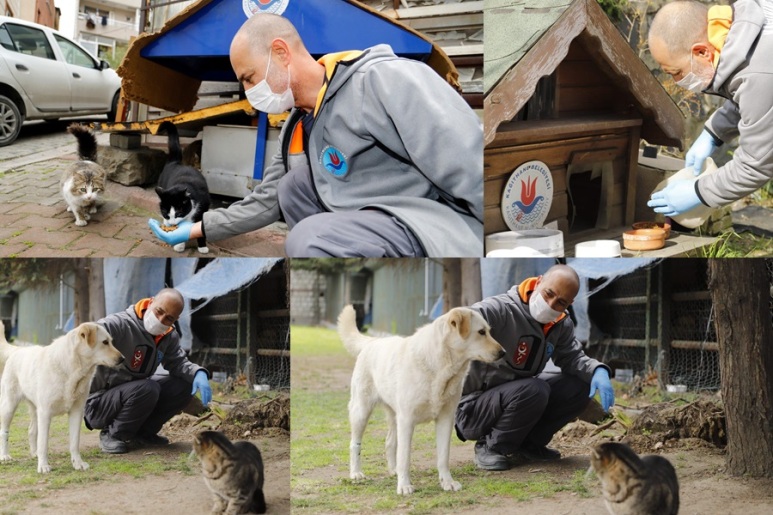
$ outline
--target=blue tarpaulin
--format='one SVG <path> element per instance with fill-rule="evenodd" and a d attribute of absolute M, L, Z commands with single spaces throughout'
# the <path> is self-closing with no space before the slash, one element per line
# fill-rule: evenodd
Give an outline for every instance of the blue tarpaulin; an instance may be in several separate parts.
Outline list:
<path fill-rule="evenodd" d="M 106 310 L 108 314 L 122 311 L 142 298 L 150 297 L 166 286 L 175 287 L 185 298 L 185 308 L 179 320 L 181 332 L 181 344 L 184 349 L 190 350 L 193 342 L 190 326 L 191 309 L 190 301 L 194 299 L 204 301 L 196 308 L 199 309 L 212 300 L 233 291 L 247 287 L 273 268 L 282 259 L 276 258 L 267 259 L 255 258 L 217 258 L 196 272 L 198 258 L 145 258 L 141 259 L 125 258 L 110 258 L 103 261 Z M 166 267 L 171 266 L 172 284 L 165 284 Z"/>

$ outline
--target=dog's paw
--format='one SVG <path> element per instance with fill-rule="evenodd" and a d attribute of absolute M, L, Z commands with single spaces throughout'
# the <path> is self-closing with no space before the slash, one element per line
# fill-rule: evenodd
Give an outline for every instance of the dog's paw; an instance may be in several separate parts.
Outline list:
<path fill-rule="evenodd" d="M 350 475 L 350 479 L 354 481 L 357 481 L 364 480 L 366 477 L 363 472 L 359 471 L 355 472 L 351 472 Z"/>
<path fill-rule="evenodd" d="M 12 457 L 10 455 L 6 454 L 4 455 L 0 455 L 0 460 L 1 462 L 10 461 L 12 460 Z"/>
<path fill-rule="evenodd" d="M 89 469 L 89 465 L 85 462 L 79 459 L 80 460 L 72 460 L 72 464 L 74 469 L 76 470 L 80 470 L 84 471 Z"/>
<path fill-rule="evenodd" d="M 397 474 L 396 469 L 391 468 L 393 469 L 388 469 L 388 475 L 391 477 L 393 477 Z"/>
<path fill-rule="evenodd" d="M 198 251 L 203 254 L 209 253 L 209 251 L 208 247 L 198 247 Z"/>
<path fill-rule="evenodd" d="M 76 226 L 86 226 L 88 222 L 85 220 L 76 220 L 75 223 Z"/>
<path fill-rule="evenodd" d="M 444 491 L 458 491 L 462 489 L 462 485 L 458 482 L 451 479 L 447 480 L 441 480 L 440 482 L 441 486 Z"/>
<path fill-rule="evenodd" d="M 398 484 L 397 489 L 397 494 L 400 495 L 411 495 L 414 491 L 413 484 L 401 485 Z"/>
<path fill-rule="evenodd" d="M 181 244 L 174 245 L 173 249 L 177 252 L 183 252 L 185 249 L 185 243 L 179 243 Z"/>
<path fill-rule="evenodd" d="M 51 466 L 47 463 L 43 463 L 45 464 L 39 464 L 37 468 L 38 473 L 48 474 L 51 470 Z"/>

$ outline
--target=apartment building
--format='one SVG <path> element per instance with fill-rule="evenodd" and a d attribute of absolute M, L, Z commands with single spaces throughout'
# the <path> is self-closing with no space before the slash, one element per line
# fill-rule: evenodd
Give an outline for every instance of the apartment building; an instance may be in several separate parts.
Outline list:
<path fill-rule="evenodd" d="M 139 31 L 139 24 L 141 0 L 57 0 L 57 5 L 61 11 L 61 16 L 59 30 L 64 34 L 79 42 L 82 46 L 98 57 L 102 58 L 114 55 L 117 46 L 128 43 L 131 37 L 137 35 Z"/>

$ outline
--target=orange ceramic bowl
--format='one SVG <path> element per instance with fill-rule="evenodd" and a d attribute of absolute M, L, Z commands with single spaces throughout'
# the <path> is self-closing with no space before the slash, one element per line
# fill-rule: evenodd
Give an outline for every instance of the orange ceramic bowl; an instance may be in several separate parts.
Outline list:
<path fill-rule="evenodd" d="M 666 233 L 664 229 L 658 228 L 650 228 L 648 229 L 636 229 L 623 232 L 623 243 L 625 248 L 629 250 L 657 250 L 665 246 Z"/>
<path fill-rule="evenodd" d="M 671 226 L 669 223 L 661 222 L 637 222 L 632 224 L 632 229 L 636 230 L 639 229 L 650 229 L 659 228 L 665 230 L 665 237 L 667 240 L 670 236 Z"/>

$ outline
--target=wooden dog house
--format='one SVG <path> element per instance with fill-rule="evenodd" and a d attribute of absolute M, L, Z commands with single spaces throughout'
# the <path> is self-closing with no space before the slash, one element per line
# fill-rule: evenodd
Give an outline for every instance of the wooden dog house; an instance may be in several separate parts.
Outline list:
<path fill-rule="evenodd" d="M 501 213 L 501 199 L 508 180 L 519 165 L 534 160 L 542 161 L 549 168 L 553 183 L 553 199 L 544 224 L 555 222 L 568 242 L 592 239 L 635 221 L 637 159 L 641 137 L 651 144 L 681 147 L 684 119 L 678 107 L 594 0 L 487 0 L 484 13 L 485 34 L 484 119 L 484 202 L 486 234 L 509 230 Z"/>

